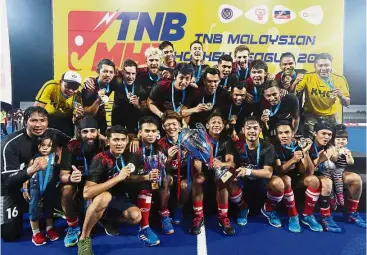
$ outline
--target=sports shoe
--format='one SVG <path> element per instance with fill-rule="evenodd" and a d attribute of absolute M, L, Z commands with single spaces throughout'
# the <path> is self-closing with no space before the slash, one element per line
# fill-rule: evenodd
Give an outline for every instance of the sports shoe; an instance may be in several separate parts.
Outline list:
<path fill-rule="evenodd" d="M 204 224 L 204 217 L 203 217 L 198 216 L 193 219 L 192 227 L 189 230 L 189 232 L 195 235 L 199 235 L 201 232 L 201 228 Z"/>
<path fill-rule="evenodd" d="M 268 220 L 270 225 L 278 228 L 281 227 L 281 222 L 277 215 L 275 211 L 268 212 L 267 213 L 263 207 L 261 210 L 261 212 Z"/>
<path fill-rule="evenodd" d="M 328 231 L 336 233 L 340 233 L 341 231 L 341 230 L 334 221 L 331 215 L 326 217 L 322 217 L 321 223 L 325 231 Z"/>
<path fill-rule="evenodd" d="M 107 235 L 112 236 L 118 236 L 119 234 L 118 223 L 109 222 L 109 221 L 102 219 L 97 222 L 104 228 Z"/>
<path fill-rule="evenodd" d="M 312 231 L 319 232 L 323 232 L 323 230 L 322 226 L 318 223 L 313 215 L 303 215 L 301 222 L 306 225 L 309 226 Z"/>
<path fill-rule="evenodd" d="M 74 246 L 78 243 L 78 239 L 81 232 L 79 226 L 71 226 L 66 229 L 66 234 L 64 239 L 64 243 L 65 247 L 70 247 Z"/>
<path fill-rule="evenodd" d="M 91 239 L 90 237 L 86 237 L 85 239 L 81 240 L 79 240 L 78 245 L 78 255 L 93 255 L 93 253 Z"/>
<path fill-rule="evenodd" d="M 47 241 L 45 237 L 41 232 L 38 233 L 32 236 L 32 241 L 36 246 L 40 246 L 46 244 L 47 242 Z"/>
<path fill-rule="evenodd" d="M 152 230 L 149 226 L 143 229 L 140 229 L 138 233 L 138 237 L 144 244 L 144 245 L 149 247 L 158 245 L 160 242 L 159 238 L 158 237 Z"/>
<path fill-rule="evenodd" d="M 352 213 L 348 213 L 348 217 L 347 221 L 350 223 L 353 223 L 360 227 L 365 228 L 366 228 L 366 223 L 364 219 L 360 216 L 358 212 L 354 212 Z"/>
<path fill-rule="evenodd" d="M 50 241 L 54 241 L 58 240 L 60 236 L 54 228 L 52 228 L 48 230 L 46 234 L 46 237 L 50 239 Z"/>
<path fill-rule="evenodd" d="M 177 207 L 174 212 L 173 219 L 173 223 L 177 225 L 180 224 L 181 220 L 182 220 L 183 216 L 182 208 Z"/>
<path fill-rule="evenodd" d="M 172 219 L 168 216 L 165 216 L 161 217 L 161 220 L 162 230 L 164 234 L 172 234 L 174 233 L 174 229 L 171 222 L 172 222 Z"/>
<path fill-rule="evenodd" d="M 237 218 L 237 224 L 241 226 L 245 226 L 247 223 L 247 218 L 249 211 L 249 210 L 247 207 L 246 209 L 240 210 L 239 214 Z"/>
<path fill-rule="evenodd" d="M 301 228 L 299 223 L 299 219 L 298 215 L 294 216 L 293 216 L 289 218 L 289 225 L 288 227 L 289 231 L 296 233 L 297 233 L 301 232 Z"/>
<path fill-rule="evenodd" d="M 224 217 L 226 218 L 219 218 L 219 222 L 218 223 L 221 228 L 222 228 L 222 232 L 226 235 L 233 235 L 235 234 L 235 230 L 231 225 L 230 221 L 228 217 Z"/>

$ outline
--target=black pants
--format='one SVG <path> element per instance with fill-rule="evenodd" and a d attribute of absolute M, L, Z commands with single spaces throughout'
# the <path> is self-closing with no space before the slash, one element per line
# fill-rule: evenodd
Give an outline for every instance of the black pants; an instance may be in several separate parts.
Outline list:
<path fill-rule="evenodd" d="M 8 135 L 5 123 L 1 123 L 1 131 L 2 131 L 4 135 Z"/>
<path fill-rule="evenodd" d="M 13 198 L 8 196 L 2 196 L 0 201 L 3 209 L 2 214 L 3 215 L 1 227 L 1 237 L 4 241 L 9 242 L 15 241 L 20 238 L 23 231 L 22 221 L 23 219 L 23 214 L 25 206 L 23 201 L 19 200 L 20 203 L 17 203 L 18 199 Z"/>

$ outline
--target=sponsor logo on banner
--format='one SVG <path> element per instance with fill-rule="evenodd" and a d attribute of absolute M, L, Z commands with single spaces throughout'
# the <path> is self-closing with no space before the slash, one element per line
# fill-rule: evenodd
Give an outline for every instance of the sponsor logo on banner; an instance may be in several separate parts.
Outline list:
<path fill-rule="evenodd" d="M 278 5 L 273 8 L 273 20 L 275 24 L 283 24 L 288 22 L 296 18 L 297 15 L 291 10 L 286 7 L 282 5 Z"/>
<path fill-rule="evenodd" d="M 268 22 L 269 16 L 269 11 L 267 6 L 265 5 L 260 5 L 254 7 L 245 13 L 246 18 L 247 18 L 252 21 L 262 24 L 266 24 Z"/>
<path fill-rule="evenodd" d="M 232 5 L 224 4 L 220 6 L 218 12 L 219 18 L 222 23 L 228 23 L 233 21 L 242 16 L 243 12 L 243 11 Z"/>
<path fill-rule="evenodd" d="M 299 16 L 304 20 L 314 25 L 319 25 L 322 23 L 323 19 L 323 11 L 321 6 L 313 6 L 300 11 Z"/>

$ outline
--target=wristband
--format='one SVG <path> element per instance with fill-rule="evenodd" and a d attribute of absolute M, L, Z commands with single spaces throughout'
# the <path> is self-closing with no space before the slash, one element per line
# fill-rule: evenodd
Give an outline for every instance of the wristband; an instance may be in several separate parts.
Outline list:
<path fill-rule="evenodd" d="M 246 171 L 245 176 L 250 176 L 252 171 L 252 169 L 248 168 L 246 168 Z"/>

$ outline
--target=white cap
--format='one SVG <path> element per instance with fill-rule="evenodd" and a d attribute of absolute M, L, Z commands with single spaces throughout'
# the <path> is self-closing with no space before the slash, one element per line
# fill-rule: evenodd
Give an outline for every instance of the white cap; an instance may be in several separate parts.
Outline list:
<path fill-rule="evenodd" d="M 82 79 L 80 75 L 76 72 L 72 71 L 68 71 L 64 73 L 62 77 L 62 80 L 66 82 L 67 83 L 76 83 L 80 84 L 82 83 Z"/>

